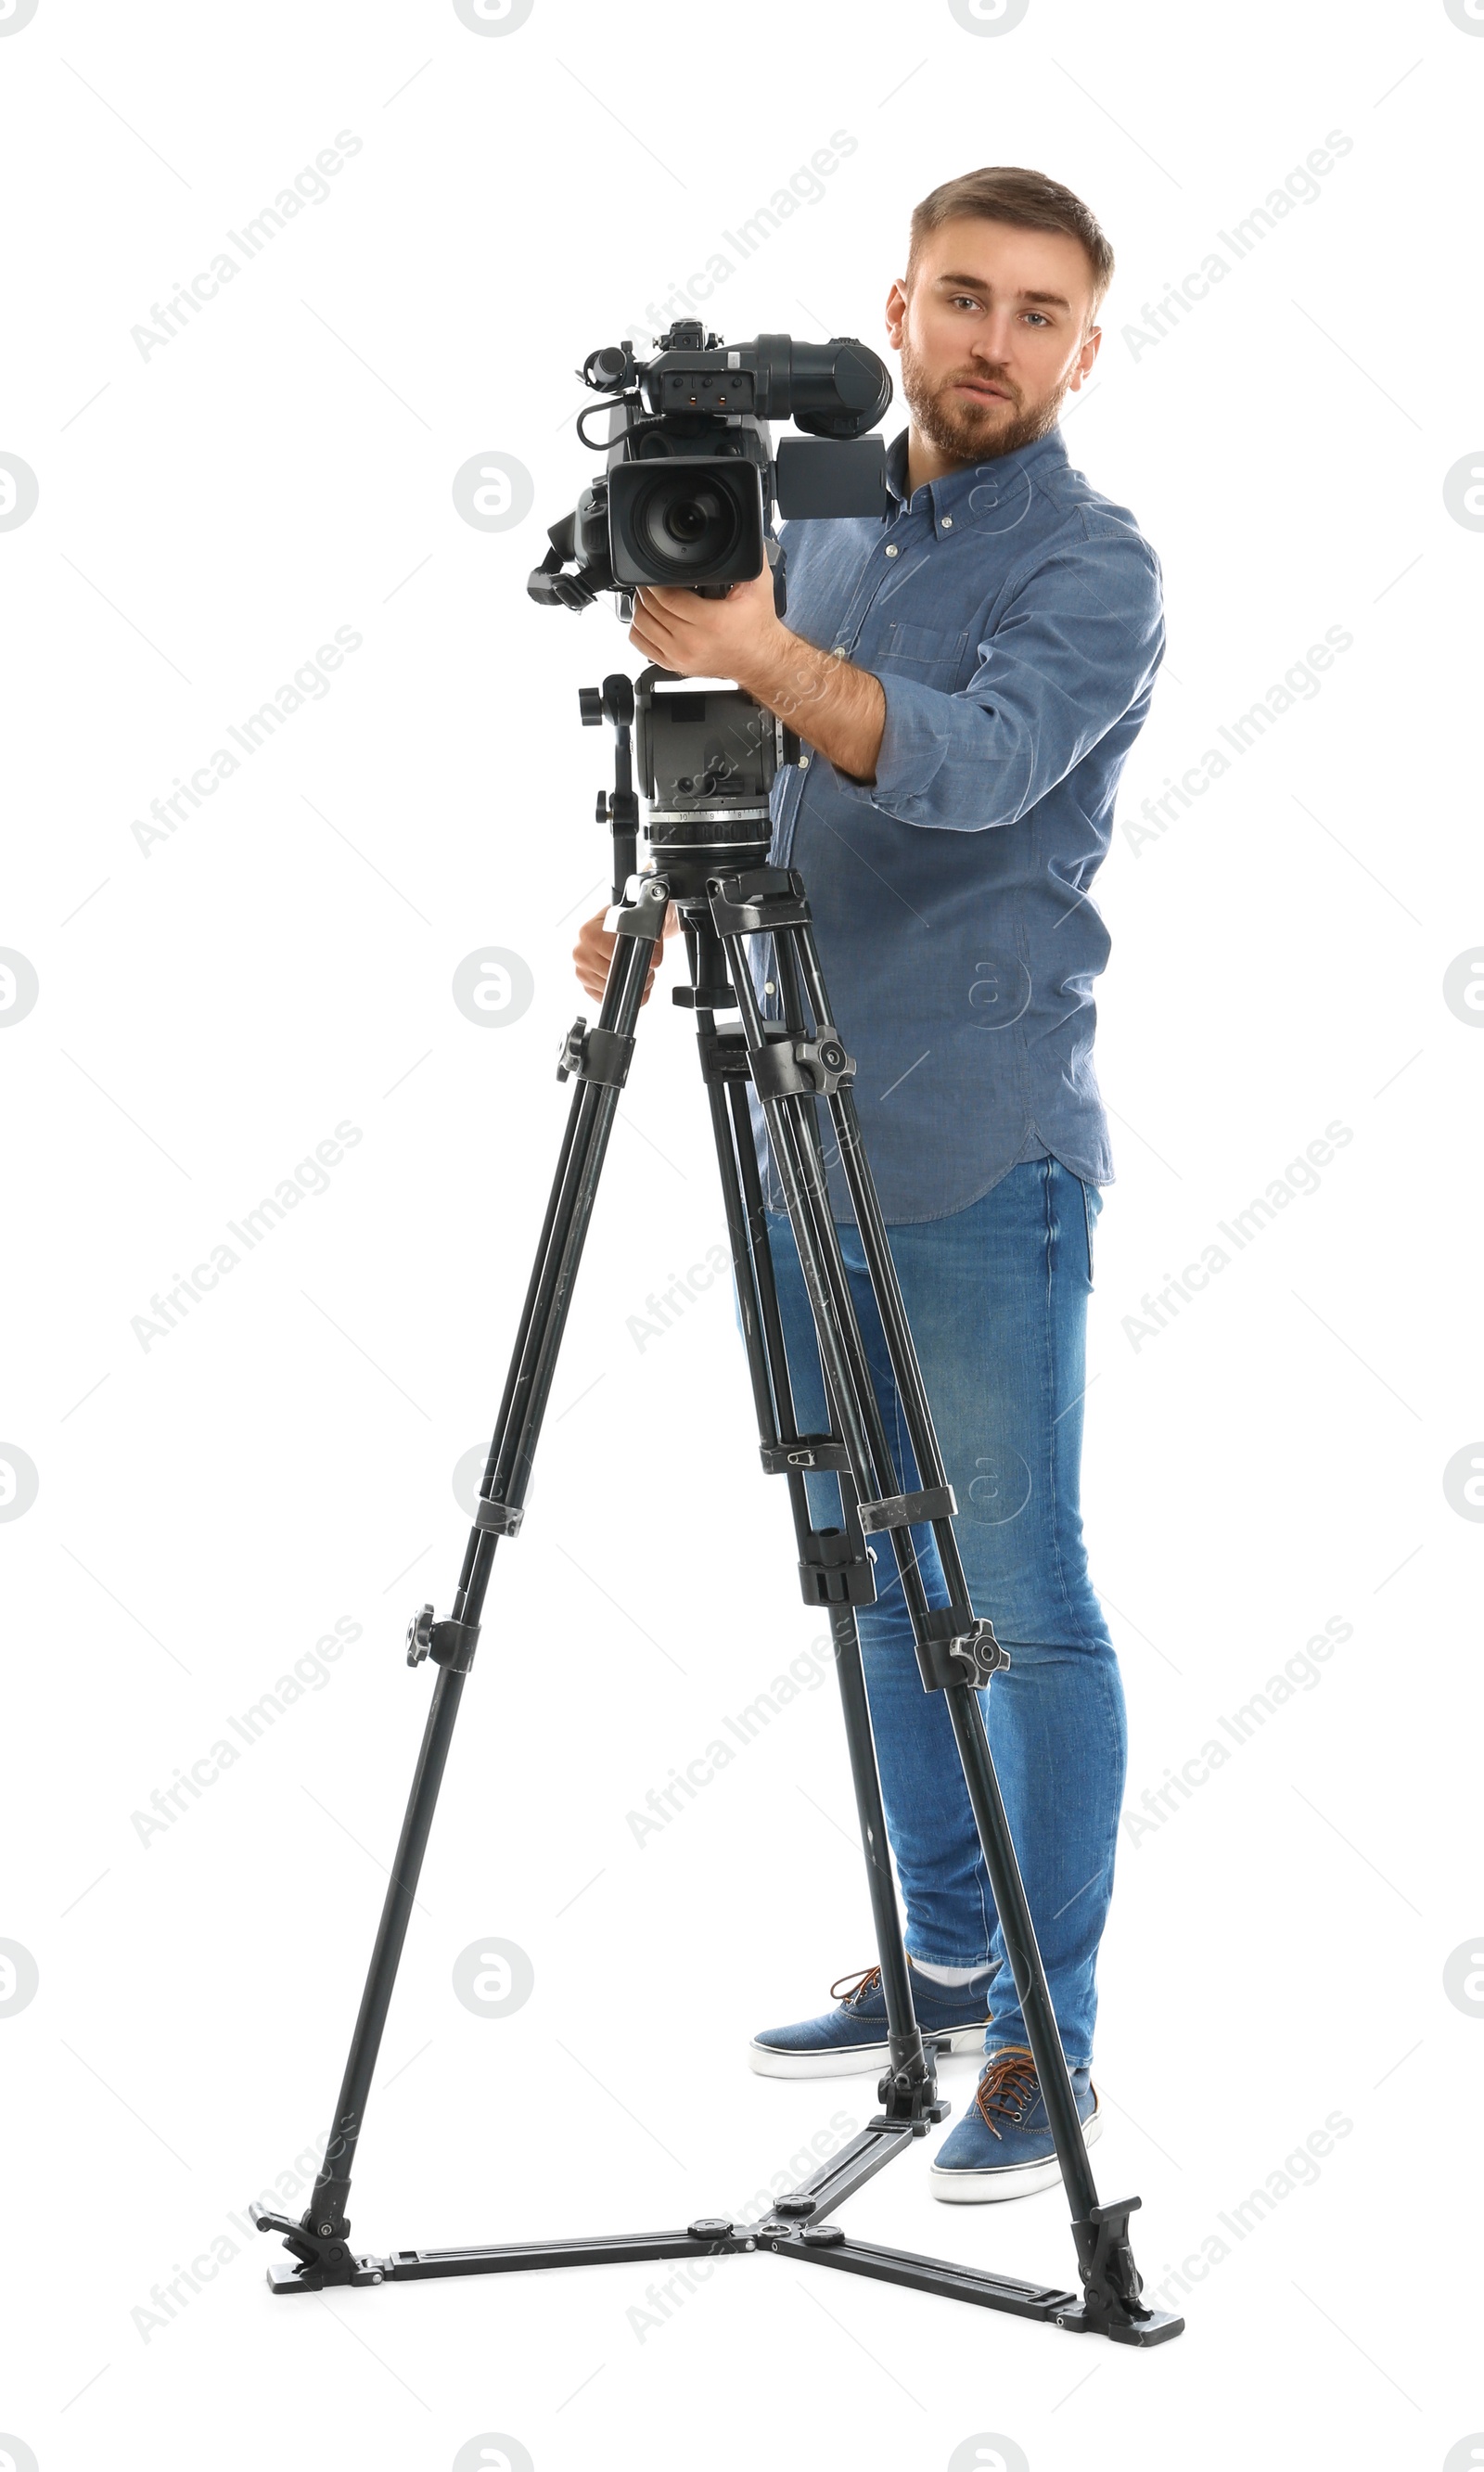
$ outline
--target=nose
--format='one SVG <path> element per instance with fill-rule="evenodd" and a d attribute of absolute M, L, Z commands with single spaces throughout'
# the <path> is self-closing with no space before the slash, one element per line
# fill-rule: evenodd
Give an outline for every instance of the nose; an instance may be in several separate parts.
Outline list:
<path fill-rule="evenodd" d="M 973 345 L 974 357 L 992 364 L 1002 365 L 1012 358 L 1014 336 L 1013 313 L 1007 305 L 990 308 L 980 324 Z"/>

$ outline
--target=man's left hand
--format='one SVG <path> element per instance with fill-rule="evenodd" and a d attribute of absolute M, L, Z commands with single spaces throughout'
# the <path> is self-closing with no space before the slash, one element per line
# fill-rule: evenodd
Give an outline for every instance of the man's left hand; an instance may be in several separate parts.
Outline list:
<path fill-rule="evenodd" d="M 751 680 L 773 675 L 789 633 L 775 613 L 772 569 L 766 567 L 757 578 L 732 584 L 725 599 L 703 598 L 692 587 L 647 585 L 638 590 L 628 641 L 649 659 L 681 676 L 728 678 L 746 688 Z"/>

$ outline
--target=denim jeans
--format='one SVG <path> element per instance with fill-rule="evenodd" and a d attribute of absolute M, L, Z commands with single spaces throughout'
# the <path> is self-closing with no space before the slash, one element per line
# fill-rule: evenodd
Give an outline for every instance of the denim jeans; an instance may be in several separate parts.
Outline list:
<path fill-rule="evenodd" d="M 1012 1661 L 979 1697 L 1068 2065 L 1090 2065 L 1096 2006 L 1095 1959 L 1110 1899 L 1126 1761 L 1125 1703 L 1115 1652 L 1088 1575 L 1079 1507 L 1086 1316 L 1099 1192 L 1047 1155 L 1017 1165 L 979 1201 L 938 1220 L 891 1225 L 888 1236 L 941 1452 L 958 1507 L 954 1527 L 975 1613 L 989 1616 Z M 916 1958 L 949 1966 L 993 1962 L 987 2051 L 1027 2039 L 943 1693 L 924 1690 L 889 1539 L 876 1540 L 879 1601 L 858 1612 L 888 1832 L 907 1913 L 907 1946 Z M 797 1250 L 788 1216 L 767 1213 L 798 1430 L 828 1430 L 822 1369 Z M 920 1484 L 903 1421 L 857 1226 L 836 1228 L 902 1489 Z M 821 1474 L 805 1479 L 814 1527 L 841 1524 L 838 1479 Z M 931 1605 L 949 1598 L 929 1525 L 909 1532 Z"/>

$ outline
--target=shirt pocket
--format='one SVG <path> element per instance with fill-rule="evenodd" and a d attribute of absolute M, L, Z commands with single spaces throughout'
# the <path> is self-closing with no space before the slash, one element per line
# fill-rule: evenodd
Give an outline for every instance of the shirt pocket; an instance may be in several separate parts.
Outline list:
<path fill-rule="evenodd" d="M 954 630 L 894 621 L 888 625 L 878 657 L 913 673 L 934 670 L 947 674 L 956 674 L 964 662 L 970 644 L 969 629 Z"/>

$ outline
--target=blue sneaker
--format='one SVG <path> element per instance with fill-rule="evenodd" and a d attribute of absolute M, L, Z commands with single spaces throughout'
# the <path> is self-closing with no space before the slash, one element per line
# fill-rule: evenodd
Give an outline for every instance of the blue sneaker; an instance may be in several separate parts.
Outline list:
<path fill-rule="evenodd" d="M 840 1997 L 841 1985 L 851 1983 L 849 1976 L 831 1985 L 831 1996 L 841 2004 L 821 2016 L 760 2032 L 748 2046 L 748 2061 L 754 2072 L 780 2079 L 882 2072 L 889 2061 L 886 2014 L 879 1965 L 866 1969 Z M 942 2052 L 980 2051 L 991 2013 L 985 2004 L 990 1972 L 967 1985 L 950 1988 L 918 1972 L 908 1956 L 914 2011 L 925 2039 Z"/>
<path fill-rule="evenodd" d="M 1026 2047 L 1007 2046 L 993 2054 L 979 2080 L 972 2104 L 947 2136 L 929 2170 L 932 2196 L 949 2202 L 980 2202 L 1013 2199 L 1060 2181 L 1060 2172 L 1033 2057 Z M 1101 2106 L 1086 2067 L 1070 2072 L 1085 2142 L 1092 2143 L 1102 2131 Z"/>

